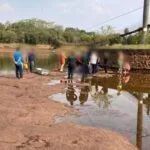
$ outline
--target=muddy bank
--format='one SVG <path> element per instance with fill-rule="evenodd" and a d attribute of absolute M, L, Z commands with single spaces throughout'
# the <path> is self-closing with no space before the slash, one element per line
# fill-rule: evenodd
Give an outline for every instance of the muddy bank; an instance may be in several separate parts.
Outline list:
<path fill-rule="evenodd" d="M 103 60 L 104 52 L 104 51 L 108 51 L 110 53 L 111 59 L 109 61 L 109 65 L 112 67 L 116 68 L 118 67 L 117 65 L 118 51 L 123 51 L 123 52 L 126 56 L 127 59 L 130 63 L 133 70 L 150 70 L 150 50 L 148 49 L 138 49 L 140 50 L 131 49 L 133 50 L 129 49 L 122 49 L 124 50 L 118 49 L 108 49 L 110 50 L 104 49 L 97 49 L 98 53 L 99 52 L 101 59 L 102 60 Z M 103 63 L 102 61 L 101 63 Z"/>
<path fill-rule="evenodd" d="M 129 143 L 127 139 L 123 137 L 116 133 L 109 131 L 101 129 L 96 129 L 84 127 L 69 123 L 65 124 L 54 124 L 54 117 L 57 116 L 69 114 L 69 115 L 78 113 L 74 109 L 58 103 L 52 101 L 48 99 L 48 96 L 63 91 L 66 85 L 59 84 L 52 86 L 47 86 L 49 81 L 54 78 L 63 78 L 62 74 L 53 73 L 52 77 L 48 77 L 38 76 L 33 74 L 29 74 L 25 75 L 24 79 L 18 80 L 12 77 L 0 77 L 0 121 L 1 119 L 0 128 L 0 149 L 5 150 L 14 150 L 19 149 L 32 150 L 36 149 L 43 150 L 47 149 L 56 150 L 68 150 L 72 149 L 76 150 L 83 149 L 91 149 L 98 150 L 96 149 L 104 150 L 102 149 L 109 150 L 117 149 L 120 150 L 132 150 L 137 149 Z"/>

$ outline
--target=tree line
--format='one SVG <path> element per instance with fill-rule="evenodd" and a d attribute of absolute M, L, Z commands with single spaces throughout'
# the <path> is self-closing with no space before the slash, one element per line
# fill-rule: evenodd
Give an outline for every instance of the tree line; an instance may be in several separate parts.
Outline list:
<path fill-rule="evenodd" d="M 69 44 L 80 44 L 84 45 L 88 44 L 92 45 L 93 44 L 101 46 L 117 44 L 140 44 L 141 42 L 142 37 L 142 33 L 138 33 L 133 35 L 131 35 L 124 37 L 120 37 L 120 35 L 116 33 L 112 27 L 108 25 L 101 27 L 101 29 L 97 32 L 87 32 L 87 31 L 76 28 L 69 27 L 67 28 L 62 27 L 64 26 L 57 25 L 53 22 L 47 22 L 43 20 L 37 19 L 25 19 L 27 20 L 22 20 L 17 22 L 11 23 L 8 22 L 4 24 L 0 22 L 0 43 L 15 43 L 36 44 L 49 44 L 55 47 L 59 47 L 60 45 Z M 147 44 L 150 44 L 150 34 L 148 34 L 145 36 Z M 129 28 L 125 28 L 124 33 L 125 33 L 129 32 Z"/>
<path fill-rule="evenodd" d="M 8 22 L 4 24 L 0 23 L 0 43 L 16 43 L 37 44 L 50 44 L 53 46 L 57 47 L 61 45 L 62 44 L 87 44 L 98 43 L 101 45 L 108 45 L 120 42 L 120 39 L 118 34 L 114 33 L 112 27 L 108 26 L 102 28 L 100 32 L 88 32 L 84 30 L 81 30 L 77 28 L 64 28 L 52 22 L 47 22 L 43 20 L 37 19 L 29 19 L 25 20 L 22 20 L 14 23 L 10 23 Z"/>

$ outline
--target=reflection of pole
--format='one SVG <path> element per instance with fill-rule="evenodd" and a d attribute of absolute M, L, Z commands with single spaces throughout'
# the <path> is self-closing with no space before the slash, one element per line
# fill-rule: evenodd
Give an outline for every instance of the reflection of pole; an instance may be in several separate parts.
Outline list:
<path fill-rule="evenodd" d="M 148 94 L 148 98 L 147 102 L 148 100 L 147 107 L 147 115 L 150 115 L 150 94 Z"/>
<path fill-rule="evenodd" d="M 137 137 L 136 141 L 137 143 L 136 144 L 139 149 L 140 150 L 142 150 L 142 139 L 143 125 L 143 101 L 142 94 L 140 94 L 140 99 L 138 101 L 138 105 L 137 120 Z"/>
<path fill-rule="evenodd" d="M 117 88 L 118 92 L 117 95 L 120 95 L 122 90 L 122 74 L 119 74 L 119 80 Z"/>

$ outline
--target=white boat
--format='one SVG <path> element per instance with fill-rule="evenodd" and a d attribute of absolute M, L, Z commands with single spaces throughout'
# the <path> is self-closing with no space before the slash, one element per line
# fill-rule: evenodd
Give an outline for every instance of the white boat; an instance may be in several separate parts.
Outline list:
<path fill-rule="evenodd" d="M 35 72 L 40 75 L 45 75 L 45 76 L 49 75 L 49 71 L 45 69 L 41 68 L 37 68 L 36 67 Z"/>

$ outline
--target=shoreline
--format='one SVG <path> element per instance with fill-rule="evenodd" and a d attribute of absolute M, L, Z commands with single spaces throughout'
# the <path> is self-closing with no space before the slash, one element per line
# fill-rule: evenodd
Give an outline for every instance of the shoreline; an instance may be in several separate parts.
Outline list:
<path fill-rule="evenodd" d="M 26 74 L 24 79 L 20 80 L 10 77 L 8 78 L 4 77 L 0 77 L 0 104 L 0 117 L 1 121 L 0 128 L 1 133 L 0 140 L 0 146 L 2 150 L 9 149 L 13 150 L 17 149 L 32 150 L 36 149 L 43 150 L 55 150 L 53 149 L 62 150 L 85 150 L 83 149 L 92 150 L 102 149 L 109 150 L 138 150 L 133 145 L 129 143 L 128 139 L 122 136 L 118 133 L 113 132 L 105 129 L 99 129 L 82 126 L 70 123 L 63 123 L 55 124 L 54 119 L 56 116 L 73 115 L 78 112 L 74 109 L 48 99 L 52 94 L 58 93 L 63 91 L 66 85 L 60 84 L 52 86 L 47 85 L 50 80 L 55 79 L 63 79 L 63 74 L 55 72 L 50 76 L 46 77 L 33 74 Z"/>

